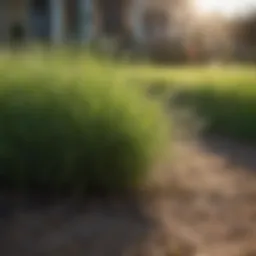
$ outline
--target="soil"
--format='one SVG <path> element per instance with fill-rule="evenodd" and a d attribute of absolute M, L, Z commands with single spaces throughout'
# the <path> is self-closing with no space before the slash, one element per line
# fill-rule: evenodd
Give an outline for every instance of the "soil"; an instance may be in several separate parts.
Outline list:
<path fill-rule="evenodd" d="M 154 171 L 150 183 L 136 198 L 121 198 L 89 199 L 75 203 L 71 200 L 63 199 L 53 203 L 46 203 L 32 201 L 16 195 L 3 194 L 0 200 L 0 256 L 58 255 L 115 256 L 237 256 L 248 256 L 256 255 L 256 189 L 256 149 L 219 138 L 212 138 L 207 140 L 180 140 L 174 143 L 166 162 L 162 162 Z"/>

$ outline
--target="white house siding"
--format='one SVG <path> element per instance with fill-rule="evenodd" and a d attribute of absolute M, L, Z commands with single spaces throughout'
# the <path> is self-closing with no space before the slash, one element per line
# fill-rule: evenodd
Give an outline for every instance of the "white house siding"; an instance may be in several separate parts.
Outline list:
<path fill-rule="evenodd" d="M 147 1 L 148 0 L 132 0 L 131 6 L 130 9 L 130 21 L 131 27 L 133 34 L 135 40 L 139 43 L 144 43 L 145 39 L 146 39 L 145 36 L 144 19 L 144 15 L 146 7 Z"/>
<path fill-rule="evenodd" d="M 50 0 L 50 16 L 51 14 L 50 21 L 50 32 L 51 42 L 55 44 L 59 44 L 63 42 L 64 41 L 65 23 L 65 9 L 64 1 L 62 0 Z"/>
<path fill-rule="evenodd" d="M 7 39 L 10 25 L 15 22 L 20 22 L 23 24 L 26 31 L 26 35 L 29 40 L 36 40 L 37 35 L 33 35 L 32 24 L 33 26 L 33 18 L 31 18 L 31 12 L 30 4 L 32 0 L 0 0 L 0 40 Z M 86 43 L 96 36 L 101 34 L 101 19 L 99 10 L 97 8 L 97 0 L 77 0 L 73 0 L 74 4 L 77 1 L 78 7 L 76 12 L 77 18 L 77 35 L 75 39 L 83 43 Z M 67 0 L 49 0 L 50 4 L 50 27 L 49 40 L 54 44 L 61 44 L 69 38 L 69 34 L 75 30 L 71 31 L 68 25 L 67 12 L 68 5 L 65 4 Z M 128 22 L 130 23 L 130 27 L 136 41 L 141 42 L 145 41 L 145 33 L 143 17 L 147 2 L 147 0 L 131 0 L 126 3 L 128 4 L 127 9 Z"/>
<path fill-rule="evenodd" d="M 130 10 L 130 22 L 134 38 L 136 42 L 143 45 L 148 44 L 152 39 L 154 42 L 154 38 L 157 40 L 167 35 L 168 32 L 165 24 L 160 24 L 156 23 L 152 29 L 153 29 L 152 34 L 148 35 L 148 28 L 146 25 L 145 21 L 145 17 L 146 13 L 150 10 L 158 10 L 160 5 L 168 8 L 168 1 L 162 1 L 164 0 L 159 1 L 151 0 L 132 0 L 132 2 Z M 166 11 L 166 9 L 163 10 Z"/>
<path fill-rule="evenodd" d="M 77 34 L 75 39 L 82 43 L 85 43 L 89 42 L 92 36 L 93 23 L 93 0 L 76 0 L 77 2 L 75 6 L 76 11 L 75 11 L 77 22 L 75 22 L 76 28 L 73 27 L 72 29 L 77 31 L 68 31 L 68 27 L 66 23 L 67 21 L 65 15 L 67 15 L 67 10 L 64 9 L 68 7 L 63 0 L 51 0 L 51 25 L 50 23 L 51 31 L 51 42 L 55 44 L 60 44 L 70 37 L 70 32 Z"/>
<path fill-rule="evenodd" d="M 93 33 L 94 17 L 94 8 L 93 10 L 94 5 L 93 0 L 78 0 L 79 12 L 78 11 L 79 28 L 80 40 L 82 43 L 86 43 L 90 41 L 92 37 Z"/>

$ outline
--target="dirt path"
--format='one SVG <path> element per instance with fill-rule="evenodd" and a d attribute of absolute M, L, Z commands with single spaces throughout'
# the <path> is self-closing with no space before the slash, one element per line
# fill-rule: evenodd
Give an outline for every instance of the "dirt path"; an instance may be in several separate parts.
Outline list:
<path fill-rule="evenodd" d="M 139 201 L 119 199 L 90 200 L 79 205 L 79 209 L 72 204 L 65 202 L 60 202 L 52 206 L 32 205 L 24 201 L 10 214 L 0 216 L 0 254 L 4 256 L 37 255 L 53 255 L 124 256 L 213 256 L 252 256 L 256 254 L 256 198 L 256 151 L 247 147 L 217 139 L 206 142 L 182 141 L 177 142 L 170 154 L 172 158 L 171 164 L 162 165 L 155 171 L 156 176 L 152 190 Z"/>
<path fill-rule="evenodd" d="M 197 248 L 197 255 L 214 255 L 218 256 L 239 255 L 256 255 L 256 150 L 224 140 L 216 139 L 205 142 L 184 142 L 177 143 L 172 171 L 166 170 L 166 175 L 162 175 L 163 179 L 160 187 L 166 186 L 166 181 L 170 179 L 174 185 L 169 194 L 160 200 L 156 200 L 156 206 L 158 218 L 167 228 L 167 232 L 170 232 L 170 236 L 176 236 Z M 171 175 L 168 179 L 168 174 Z"/>

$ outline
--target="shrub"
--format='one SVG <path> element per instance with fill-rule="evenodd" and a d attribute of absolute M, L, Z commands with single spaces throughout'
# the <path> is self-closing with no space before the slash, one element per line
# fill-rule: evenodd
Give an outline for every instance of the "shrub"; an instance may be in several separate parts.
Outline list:
<path fill-rule="evenodd" d="M 255 85 L 251 84 L 252 85 L 245 85 L 225 87 L 217 86 L 200 86 L 184 90 L 180 95 L 183 99 L 183 104 L 195 107 L 197 113 L 207 122 L 206 132 L 212 132 L 218 134 L 227 136 L 234 139 L 250 141 L 256 141 L 256 92 Z"/>
<path fill-rule="evenodd" d="M 164 138 L 166 129 L 164 118 L 159 108 L 136 90 L 118 84 L 106 73 L 83 74 L 67 76 L 60 65 L 53 66 L 48 63 L 48 67 L 38 64 L 38 68 L 31 68 L 35 65 L 26 65 L 21 62 L 9 61 L 9 64 L 0 69 L 0 171 L 1 179 L 5 184 L 24 187 L 80 189 L 84 190 L 91 189 L 107 191 L 113 191 L 130 189 L 138 186 L 145 177 L 146 173 Z"/>

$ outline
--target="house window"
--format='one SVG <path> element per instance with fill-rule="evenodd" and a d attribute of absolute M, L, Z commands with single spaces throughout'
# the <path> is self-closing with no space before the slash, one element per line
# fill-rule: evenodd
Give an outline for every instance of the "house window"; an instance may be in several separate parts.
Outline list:
<path fill-rule="evenodd" d="M 30 10 L 30 21 L 31 33 L 35 38 L 40 39 L 44 39 L 42 40 L 48 39 L 50 31 L 50 1 L 52 0 L 33 0 L 31 1 Z"/>
<path fill-rule="evenodd" d="M 49 1 L 47 0 L 33 0 L 32 3 L 32 7 L 34 11 L 41 12 L 46 12 L 48 9 L 49 5 Z"/>
<path fill-rule="evenodd" d="M 103 31 L 107 34 L 119 34 L 123 32 L 124 30 L 124 11 L 125 1 L 118 0 L 114 0 L 110 1 L 101 0 L 100 3 L 100 7 L 102 15 L 102 27 Z"/>
<path fill-rule="evenodd" d="M 71 0 L 67 0 L 66 3 L 66 27 L 67 33 L 69 38 L 74 39 L 78 36 L 79 23 L 79 19 L 78 14 L 79 16 L 79 10 L 78 1 Z"/>

